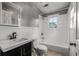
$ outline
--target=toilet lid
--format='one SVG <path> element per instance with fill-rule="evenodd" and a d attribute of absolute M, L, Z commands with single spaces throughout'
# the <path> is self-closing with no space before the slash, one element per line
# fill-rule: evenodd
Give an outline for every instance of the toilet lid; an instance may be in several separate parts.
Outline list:
<path fill-rule="evenodd" d="M 47 47 L 43 45 L 38 45 L 38 49 L 42 50 L 47 51 Z"/>

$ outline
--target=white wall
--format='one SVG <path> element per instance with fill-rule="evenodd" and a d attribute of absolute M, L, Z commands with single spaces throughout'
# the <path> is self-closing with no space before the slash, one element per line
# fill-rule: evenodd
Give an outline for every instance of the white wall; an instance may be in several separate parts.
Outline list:
<path fill-rule="evenodd" d="M 17 36 L 18 34 L 17 39 L 24 38 L 31 39 L 37 37 L 33 34 L 37 32 L 34 31 L 36 31 L 36 27 L 10 27 L 4 26 L 0 26 L 0 40 L 4 40 L 8 39 L 8 35 L 12 34 L 13 32 L 17 32 Z"/>
<path fill-rule="evenodd" d="M 33 36 L 34 33 L 35 33 L 35 29 L 37 28 L 35 26 L 36 26 L 36 24 L 35 21 L 38 18 L 39 11 L 32 4 L 31 2 L 29 2 L 27 3 L 27 2 L 23 2 L 23 3 L 22 2 L 21 3 L 20 2 L 15 3 L 18 4 L 19 6 L 23 8 L 21 16 L 22 18 L 21 18 L 21 25 L 26 27 L 8 27 L 8 26 L 0 26 L 0 40 L 4 40 L 8 38 L 8 35 L 10 35 L 11 33 L 13 33 L 13 32 L 17 32 L 18 37 L 17 37 L 19 39 L 19 38 L 29 38 L 30 39 L 31 38 L 37 37 L 35 35 Z M 0 6 L 1 7 L 1 5 Z M 2 11 L 0 10 L 0 11 Z M 0 3 L 1 4 L 1 3 Z"/>
<path fill-rule="evenodd" d="M 45 17 L 43 24 L 43 28 L 42 32 L 44 33 L 44 38 L 43 43 L 47 44 L 61 47 L 68 48 L 69 44 L 68 41 L 69 43 L 68 30 L 68 26 L 70 26 L 66 23 L 68 23 L 68 15 L 67 14 L 65 15 L 51 15 L 47 17 Z M 48 21 L 49 23 L 49 18 L 54 16 L 58 17 L 57 26 L 57 27 L 58 28 L 54 29 L 49 28 L 49 24 Z"/>
<path fill-rule="evenodd" d="M 18 30 L 18 28 L 16 27 L 10 27 L 4 26 L 0 26 L 0 40 L 8 39 L 8 35 L 9 35 L 13 32 L 17 32 Z"/>
<path fill-rule="evenodd" d="M 37 26 L 34 22 L 34 20 L 38 18 L 38 14 L 40 14 L 39 10 L 34 6 L 32 2 L 14 2 L 22 8 L 21 15 L 22 20 L 21 23 L 22 26 L 32 27 Z"/>

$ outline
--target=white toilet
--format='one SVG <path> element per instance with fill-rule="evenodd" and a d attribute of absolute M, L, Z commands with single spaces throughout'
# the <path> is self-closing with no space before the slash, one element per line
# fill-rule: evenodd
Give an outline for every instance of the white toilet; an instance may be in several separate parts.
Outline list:
<path fill-rule="evenodd" d="M 34 50 L 33 48 L 34 52 L 33 53 L 35 57 L 35 55 L 38 56 L 47 56 L 48 53 L 47 52 L 48 50 L 46 46 L 39 43 L 41 42 L 38 40 L 34 40 L 33 45 Z"/>
<path fill-rule="evenodd" d="M 45 45 L 41 45 L 41 43 L 37 48 L 43 52 L 39 53 L 43 56 L 47 56 L 47 51 L 48 51 L 46 46 Z"/>
<path fill-rule="evenodd" d="M 34 28 L 32 35 L 33 33 L 32 37 L 34 38 L 31 39 L 34 39 L 33 46 L 34 50 L 33 48 L 33 54 L 39 56 L 46 56 L 47 54 L 48 49 L 47 48 L 45 45 L 40 44 L 41 40 L 42 40 L 41 37 L 40 33 L 41 33 L 40 29 L 37 27 L 38 28 Z"/>

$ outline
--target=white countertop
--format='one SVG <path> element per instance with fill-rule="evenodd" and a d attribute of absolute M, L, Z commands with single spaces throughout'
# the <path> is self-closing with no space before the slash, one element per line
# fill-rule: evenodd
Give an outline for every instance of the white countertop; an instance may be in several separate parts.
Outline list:
<path fill-rule="evenodd" d="M 32 39 L 20 39 L 16 40 L 15 39 L 11 40 L 1 40 L 0 43 L 0 49 L 4 52 L 8 51 L 15 48 L 27 43 L 32 41 Z"/>

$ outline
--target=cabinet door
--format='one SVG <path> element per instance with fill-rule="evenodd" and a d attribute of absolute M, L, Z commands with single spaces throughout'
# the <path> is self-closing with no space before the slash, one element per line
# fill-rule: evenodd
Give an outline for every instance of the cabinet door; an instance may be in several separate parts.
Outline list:
<path fill-rule="evenodd" d="M 23 46 L 22 53 L 23 56 L 31 56 L 31 48 L 32 50 L 31 46 L 31 42 L 29 43 L 28 43 Z"/>
<path fill-rule="evenodd" d="M 6 56 L 21 56 L 21 48 L 19 47 L 14 49 L 13 49 L 4 53 L 3 55 Z"/>
<path fill-rule="evenodd" d="M 25 44 L 25 56 L 31 56 L 31 51 L 32 53 L 31 49 L 32 51 L 32 46 L 31 48 L 32 44 L 31 46 L 32 42 L 29 43 L 28 42 L 26 46 Z"/>

